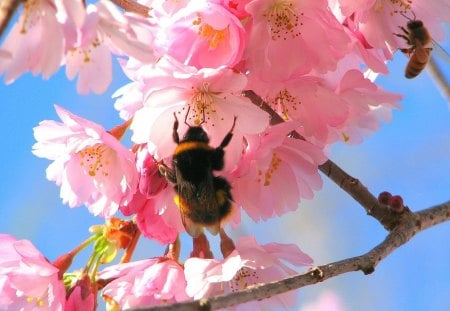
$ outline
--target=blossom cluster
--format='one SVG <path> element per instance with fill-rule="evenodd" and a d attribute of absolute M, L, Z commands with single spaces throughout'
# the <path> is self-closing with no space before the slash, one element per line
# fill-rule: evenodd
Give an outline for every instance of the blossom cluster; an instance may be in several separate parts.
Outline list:
<path fill-rule="evenodd" d="M 85 205 L 92 214 L 109 220 L 118 215 L 131 216 L 143 236 L 176 249 L 179 234 L 185 231 L 186 220 L 175 199 L 176 191 L 170 181 L 161 174 L 161 166 L 170 166 L 177 143 L 173 138 L 174 123 L 180 121 L 177 131 L 183 135 L 190 127 L 199 126 L 208 134 L 210 148 L 217 148 L 232 127 L 233 135 L 225 150 L 224 167 L 219 174 L 231 184 L 232 213 L 220 222 L 221 241 L 228 240 L 223 228 L 230 222 L 232 229 L 240 225 L 243 211 L 255 221 L 265 220 L 296 210 L 303 199 L 312 199 L 323 183 L 318 168 L 327 160 L 326 151 L 333 143 L 357 144 L 380 127 L 381 123 L 390 120 L 393 109 L 399 109 L 400 95 L 384 90 L 375 83 L 376 74 L 388 74 L 386 63 L 397 50 L 409 44 L 397 33 L 412 19 L 421 19 L 434 39 L 442 39 L 441 21 L 449 21 L 450 9 L 445 0 L 424 1 L 272 0 L 210 0 L 180 1 L 148 0 L 140 3 L 150 9 L 141 14 L 120 11 L 114 4 L 105 0 L 90 4 L 80 0 L 28 0 L 0 49 L 0 74 L 4 74 L 6 83 L 11 83 L 27 70 L 48 78 L 64 65 L 69 80 L 78 75 L 77 89 L 80 94 L 105 92 L 112 79 L 112 54 L 125 57 L 118 60 L 130 82 L 114 92 L 115 108 L 125 123 L 110 130 L 74 114 L 59 106 L 54 106 L 61 121 L 42 121 L 34 130 L 33 154 L 53 161 L 47 168 L 46 177 L 58 185 L 63 202 L 71 207 Z M 260 246 L 253 237 L 241 238 L 223 251 L 224 259 L 214 258 L 203 234 L 194 237 L 194 251 L 182 266 L 176 253 L 170 252 L 160 257 L 108 267 L 91 279 L 108 280 L 102 295 L 111 307 L 127 308 L 198 299 L 245 288 L 252 284 L 275 280 L 296 273 L 281 261 L 300 266 L 309 266 L 313 261 L 296 246 L 273 243 Z M 11 307 L 37 296 L 16 284 L 0 260 L 0 278 L 8 289 L 0 298 L 0 303 Z M 47 284 L 40 293 L 39 299 L 53 310 L 61 309 L 66 298 L 57 303 L 48 300 L 62 280 L 48 280 L 54 271 L 47 267 L 49 272 L 40 279 Z M 270 305 L 287 307 L 294 304 L 293 295 L 285 294 L 270 299 Z M 132 148 L 125 147 L 121 140 L 128 127 L 131 131 Z M 1 237 L 0 244 L 13 243 L 10 237 Z M 23 254 L 12 269 L 22 267 Z M 37 255 L 39 265 L 46 261 Z"/>

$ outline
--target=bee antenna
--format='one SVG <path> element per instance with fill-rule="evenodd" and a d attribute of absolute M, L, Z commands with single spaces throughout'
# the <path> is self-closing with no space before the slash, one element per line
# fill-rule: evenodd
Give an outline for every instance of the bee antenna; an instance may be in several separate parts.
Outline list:
<path fill-rule="evenodd" d="M 402 12 L 400 12 L 401 15 L 407 19 L 409 20 L 411 19 Z"/>
<path fill-rule="evenodd" d="M 416 20 L 416 16 L 414 11 L 411 11 L 413 15 L 413 18 L 411 18 L 406 15 L 402 12 L 400 12 L 400 14 L 410 21 L 414 21 Z"/>

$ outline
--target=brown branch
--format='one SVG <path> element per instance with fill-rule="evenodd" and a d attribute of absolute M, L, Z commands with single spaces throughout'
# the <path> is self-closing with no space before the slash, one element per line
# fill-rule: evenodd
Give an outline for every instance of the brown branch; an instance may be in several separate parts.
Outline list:
<path fill-rule="evenodd" d="M 135 311 L 143 311 L 208 310 L 214 310 L 248 302 L 267 298 L 296 289 L 321 282 L 339 275 L 350 272 L 361 271 L 365 274 L 371 274 L 380 262 L 398 248 L 406 243 L 419 232 L 446 221 L 450 220 L 450 201 L 416 213 L 406 210 L 402 213 L 397 215 L 398 221 L 394 229 L 389 233 L 384 241 L 365 254 L 360 256 L 350 258 L 313 268 L 306 272 L 298 275 L 281 280 L 263 284 L 258 284 L 249 287 L 241 291 L 232 293 L 189 302 L 148 308 L 143 308 L 129 309 Z"/>
<path fill-rule="evenodd" d="M 148 17 L 149 15 L 150 8 L 146 6 L 132 0 L 109 0 L 112 2 L 123 9 L 128 12 L 136 13 L 145 17 Z"/>
<path fill-rule="evenodd" d="M 1 0 L 0 3 L 0 39 L 7 27 L 13 15 L 17 8 L 23 0 Z"/>
<path fill-rule="evenodd" d="M 450 104 L 450 88 L 449 83 L 446 79 L 444 75 L 433 57 L 431 57 L 426 68 L 427 68 L 427 71 L 437 86 L 444 99 Z"/>
<path fill-rule="evenodd" d="M 331 160 L 327 160 L 326 162 L 319 166 L 319 170 L 323 173 L 339 186 L 342 189 L 346 192 L 362 206 L 368 214 L 378 220 L 384 227 L 388 231 L 392 230 L 398 223 L 398 214 L 394 212 L 386 206 L 380 203 L 376 197 L 357 179 L 351 176 Z"/>

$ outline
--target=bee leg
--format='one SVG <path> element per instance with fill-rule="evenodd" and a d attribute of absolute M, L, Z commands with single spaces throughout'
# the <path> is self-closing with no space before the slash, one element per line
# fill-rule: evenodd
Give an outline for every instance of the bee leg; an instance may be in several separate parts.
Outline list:
<path fill-rule="evenodd" d="M 173 131 L 172 135 L 173 139 L 176 144 L 179 144 L 179 139 L 178 130 L 177 132 L 179 124 L 178 120 L 176 116 L 176 114 L 174 111 L 174 115 L 175 121 L 173 127 Z"/>
<path fill-rule="evenodd" d="M 158 169 L 161 175 L 165 177 L 169 182 L 176 184 L 176 177 L 175 172 L 168 167 L 163 163 L 158 163 Z"/>
<path fill-rule="evenodd" d="M 406 44 L 413 45 L 408 36 L 403 34 L 398 34 L 394 33 L 394 35 L 403 39 L 408 43 Z"/>
<path fill-rule="evenodd" d="M 224 166 L 224 152 L 223 148 L 219 147 L 215 149 L 214 150 L 211 157 L 212 170 L 222 170 Z"/>
<path fill-rule="evenodd" d="M 234 119 L 232 127 L 222 141 L 219 147 L 216 148 L 213 152 L 211 159 L 212 165 L 212 169 L 215 170 L 222 170 L 224 166 L 224 151 L 223 149 L 228 145 L 231 140 L 233 134 L 232 132 L 234 128 L 236 120 L 235 116 Z"/>
<path fill-rule="evenodd" d="M 231 128 L 227 134 L 222 141 L 219 147 L 217 148 L 224 148 L 228 145 L 231 140 L 233 133 L 232 133 L 234 129 L 237 117 L 235 115 L 233 122 L 233 124 Z"/>

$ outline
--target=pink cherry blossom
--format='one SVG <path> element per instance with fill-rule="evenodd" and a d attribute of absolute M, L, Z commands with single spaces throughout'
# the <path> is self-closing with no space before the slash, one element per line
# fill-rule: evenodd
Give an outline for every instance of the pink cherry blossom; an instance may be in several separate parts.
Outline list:
<path fill-rule="evenodd" d="M 139 189 L 142 194 L 148 197 L 151 197 L 156 195 L 165 188 L 167 187 L 167 182 L 166 178 L 159 173 L 158 165 L 156 161 L 152 155 L 148 151 L 145 145 L 139 148 L 137 152 L 137 169 L 139 173 Z"/>
<path fill-rule="evenodd" d="M 186 281 L 184 276 L 183 269 L 179 263 L 167 258 L 152 258 L 108 267 L 99 273 L 99 279 L 115 279 L 103 289 L 102 295 L 109 307 L 113 306 L 122 310 L 135 307 L 150 306 L 179 302 L 189 300 L 189 298 L 186 294 Z"/>
<path fill-rule="evenodd" d="M 298 77 L 293 77 L 280 83 L 265 83 L 261 81 L 252 80 L 251 86 L 259 95 L 263 97 L 268 104 L 286 120 L 298 120 L 302 127 L 302 134 L 308 140 L 312 139 L 322 143 L 329 141 L 330 129 L 343 125 L 347 119 L 349 114 L 347 103 L 334 92 L 334 90 L 327 85 L 327 81 L 322 78 L 314 76 L 302 76 Z"/>
<path fill-rule="evenodd" d="M 337 61 L 345 55 L 349 48 L 350 41 L 342 26 L 331 13 L 328 8 L 326 0 L 253 0 L 245 8 L 251 15 L 249 42 L 245 52 L 246 61 L 251 73 L 266 81 L 274 81 L 283 80 L 289 77 L 294 73 L 301 74 L 308 74 L 313 68 L 320 72 L 325 72 L 336 68 Z"/>
<path fill-rule="evenodd" d="M 149 238 L 157 241 L 162 244 L 173 243 L 179 232 L 185 231 L 182 221 L 179 209 L 174 202 L 174 189 L 168 186 L 156 195 L 149 198 L 138 190 L 134 195 L 132 200 L 127 204 L 119 207 L 123 214 L 127 216 L 136 214 L 136 222 L 143 235 Z"/>
<path fill-rule="evenodd" d="M 49 121 L 43 121 L 33 130 L 37 142 L 33 147 L 33 153 L 39 157 L 47 158 L 53 161 L 47 169 L 47 178 L 61 187 L 60 195 L 64 203 L 72 207 L 85 204 L 91 213 L 105 217 L 112 217 L 120 205 L 130 201 L 137 187 L 137 175 L 134 155 L 127 149 L 114 137 L 97 124 L 77 116 L 58 106 L 55 106 L 56 112 L 63 122 Z"/>
<path fill-rule="evenodd" d="M 23 73 L 29 70 L 35 75 L 42 73 L 43 77 L 47 79 L 58 70 L 62 62 L 64 41 L 62 25 L 58 21 L 56 16 L 57 10 L 55 1 L 51 0 L 33 0 L 24 2 L 24 9 L 1 47 L 13 57 L 7 58 L 0 58 L 0 74 L 5 74 L 5 79 L 6 83 L 12 83 Z"/>
<path fill-rule="evenodd" d="M 199 299 L 225 293 L 235 292 L 255 284 L 268 282 L 278 280 L 295 274 L 297 273 L 282 262 L 284 261 L 297 266 L 311 266 L 313 262 L 311 258 L 300 250 L 297 245 L 272 243 L 264 245 L 259 245 L 253 237 L 241 237 L 236 244 L 236 249 L 232 251 L 224 260 L 198 258 L 194 257 L 187 259 L 184 266 L 187 284 L 186 293 L 195 299 Z M 263 307 L 282 307 L 286 308 L 294 306 L 296 298 L 296 293 L 290 292 L 272 297 L 259 302 L 251 302 L 234 307 L 237 310 L 258 310 Z"/>
<path fill-rule="evenodd" d="M 156 64 L 147 64 L 140 62 L 135 59 L 130 59 L 127 61 L 119 61 L 124 72 L 132 81 L 120 88 L 113 94 L 113 98 L 117 98 L 115 104 L 115 108 L 119 111 L 119 115 L 126 120 L 132 119 L 136 111 L 144 107 L 144 100 L 145 94 L 149 94 L 154 91 L 164 88 L 174 80 L 168 73 L 168 68 L 164 65 L 160 64 L 167 64 L 166 59 L 158 61 Z M 171 65 L 174 65 L 175 61 L 172 61 Z M 180 64 L 180 68 L 184 67 Z"/>
<path fill-rule="evenodd" d="M 322 180 L 318 172 L 318 166 L 327 160 L 321 149 L 305 141 L 287 137 L 288 133 L 300 126 L 297 122 L 286 122 L 267 129 L 260 137 L 247 137 L 248 145 L 238 167 L 232 172 L 233 192 L 236 204 L 241 206 L 255 221 L 281 215 L 288 211 L 292 211 L 297 209 L 302 198 L 311 199 L 316 191 L 322 187 Z"/>
<path fill-rule="evenodd" d="M 349 70 L 342 77 L 336 90 L 339 97 L 346 101 L 349 111 L 349 116 L 345 123 L 341 126 L 334 129 L 335 133 L 334 138 L 352 144 L 362 143 L 363 139 L 380 128 L 380 121 L 387 122 L 391 120 L 393 109 L 398 109 L 401 107 L 396 103 L 401 100 L 402 96 L 384 90 L 363 76 L 361 72 L 357 70 Z"/>
<path fill-rule="evenodd" d="M 22 310 L 26 311 L 45 310 L 49 310 L 60 311 L 64 310 L 65 298 L 65 290 L 63 282 L 60 280 L 58 275 L 59 271 L 55 266 L 51 265 L 48 261 L 33 245 L 29 240 L 18 240 L 10 235 L 4 234 L 0 234 L 0 308 L 3 310 Z"/>
<path fill-rule="evenodd" d="M 94 5 L 90 3 L 85 10 L 79 7 L 84 3 L 77 1 L 67 2 L 70 19 L 73 23 L 74 31 L 66 31 L 69 44 L 65 47 L 68 51 L 66 55 L 66 73 L 68 78 L 72 79 L 79 73 L 77 89 L 80 94 L 87 94 L 91 90 L 95 93 L 103 93 L 112 81 L 112 61 L 111 52 L 122 55 L 127 55 L 145 61 L 153 61 L 153 55 L 150 49 L 150 42 L 141 42 L 133 27 L 141 28 L 146 27 L 151 28 L 150 23 L 143 19 L 131 18 L 120 13 L 116 6 L 107 1 L 101 1 Z M 145 39 L 150 40 L 147 35 Z"/>
<path fill-rule="evenodd" d="M 129 120 L 134 117 L 135 112 L 143 107 L 144 97 L 144 93 L 147 92 L 150 85 L 145 85 L 144 78 L 147 73 L 152 72 L 154 68 L 153 64 L 144 64 L 134 59 L 130 59 L 127 61 L 119 60 L 119 62 L 122 67 L 123 71 L 132 82 L 126 84 L 115 91 L 112 97 L 117 99 L 113 107 L 119 111 L 119 116 L 125 120 Z"/>
<path fill-rule="evenodd" d="M 155 49 L 162 55 L 167 54 L 184 64 L 193 66 L 199 69 L 204 67 L 215 68 L 222 66 L 232 67 L 241 60 L 245 44 L 245 34 L 244 29 L 238 18 L 219 4 L 213 1 L 201 0 L 189 1 L 185 6 L 180 8 L 170 16 L 161 14 L 162 18 L 158 20 L 159 14 L 155 13 L 156 20 L 155 23 L 161 26 L 155 42 Z"/>
<path fill-rule="evenodd" d="M 396 33 L 402 33 L 399 27 L 405 27 L 408 21 L 415 19 L 422 20 L 432 36 L 435 40 L 442 40 L 445 34 L 439 22 L 450 21 L 450 6 L 447 0 L 443 0 L 429 1 L 425 0 L 403 1 L 398 1 L 380 0 L 376 1 L 370 0 L 361 1 L 337 0 L 341 11 L 341 14 L 352 21 L 353 30 L 360 32 L 372 47 L 383 49 L 388 57 L 399 48 L 407 47 L 405 40 L 394 35 Z"/>
<path fill-rule="evenodd" d="M 3 49 L 0 49 L 0 58 L 6 59 L 10 59 L 12 58 L 12 54 L 8 51 Z"/>
<path fill-rule="evenodd" d="M 365 64 L 368 68 L 375 72 L 384 74 L 388 74 L 388 70 L 386 64 L 389 54 L 384 53 L 382 49 L 379 49 L 371 47 L 366 40 L 363 34 L 353 26 L 354 22 L 350 19 L 346 19 L 344 23 L 346 33 L 348 33 L 351 40 L 352 49 L 339 63 L 346 62 L 352 60 L 355 64 L 354 69 L 361 70 L 361 63 Z"/>
<path fill-rule="evenodd" d="M 240 96 L 246 85 L 247 80 L 244 75 L 223 67 L 215 69 L 207 68 L 198 70 L 193 67 L 187 67 L 165 58 L 159 61 L 159 72 L 145 81 L 154 88 L 146 96 L 144 107 L 136 112 L 131 127 L 133 131 L 132 139 L 136 144 L 148 143 L 149 147 L 155 149 L 154 155 L 158 159 L 163 159 L 171 156 L 175 147 L 174 142 L 170 139 L 174 122 L 174 114 L 175 112 L 180 122 L 178 131 L 181 138 L 185 134 L 188 125 L 184 121 L 193 126 L 200 124 L 209 135 L 213 147 L 218 146 L 232 126 L 234 118 L 237 117 L 232 139 L 226 150 L 226 168 L 231 167 L 239 160 L 242 150 L 242 138 L 244 134 L 256 134 L 264 130 L 268 124 L 269 118 L 268 114 L 252 104 L 248 98 Z"/>

